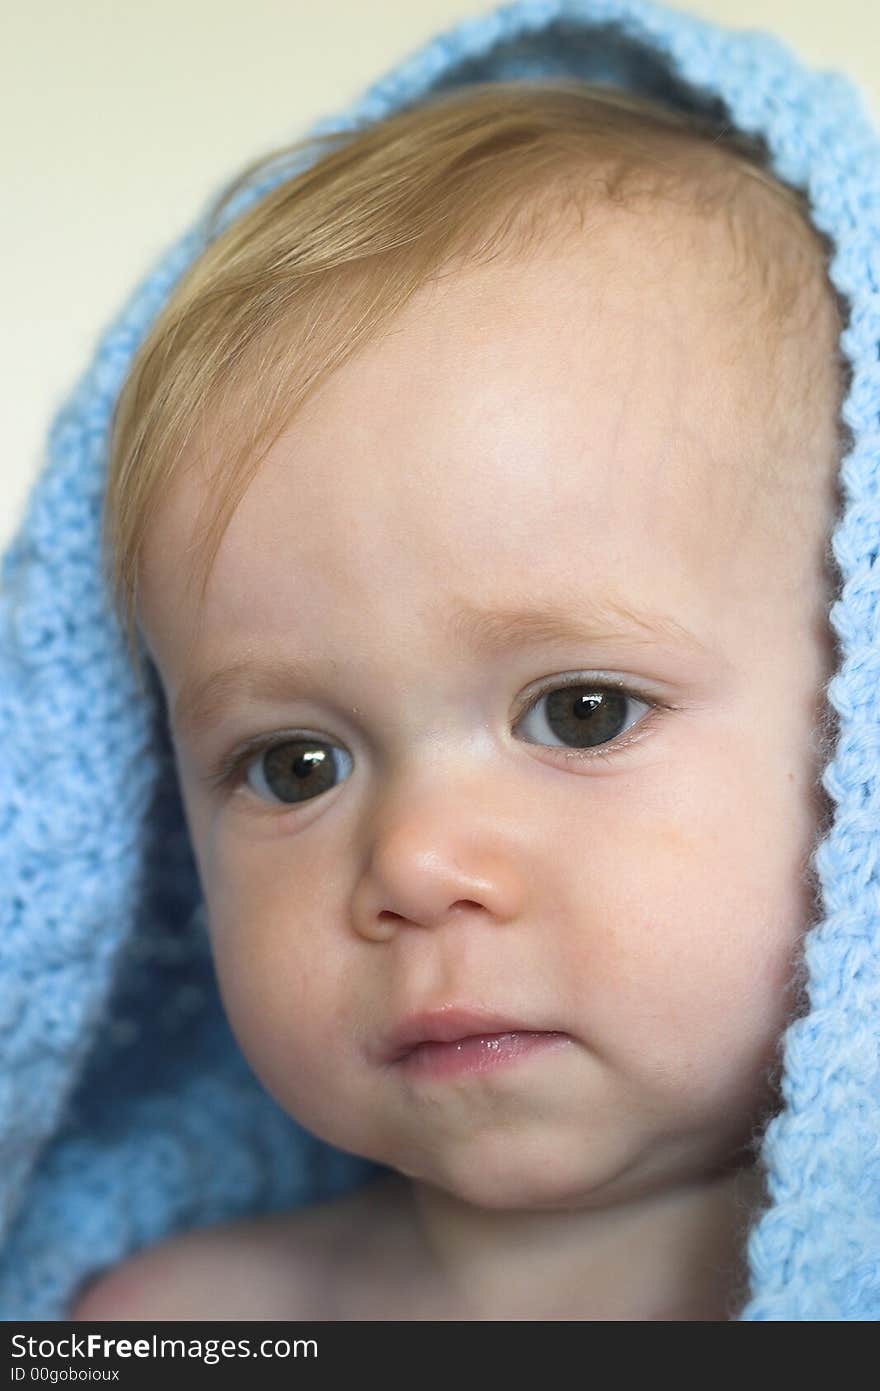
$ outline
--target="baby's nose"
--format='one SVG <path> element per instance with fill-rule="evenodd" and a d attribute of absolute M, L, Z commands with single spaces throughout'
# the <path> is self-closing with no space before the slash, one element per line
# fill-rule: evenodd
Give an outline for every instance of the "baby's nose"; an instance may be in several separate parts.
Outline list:
<path fill-rule="evenodd" d="M 512 853 L 478 838 L 462 849 L 457 835 L 444 838 L 416 824 L 403 827 L 376 843 L 369 863 L 355 891 L 351 917 L 356 931 L 370 941 L 388 941 L 401 931 L 413 927 L 432 928 L 482 922 L 489 926 L 512 922 L 526 910 L 526 878 Z"/>

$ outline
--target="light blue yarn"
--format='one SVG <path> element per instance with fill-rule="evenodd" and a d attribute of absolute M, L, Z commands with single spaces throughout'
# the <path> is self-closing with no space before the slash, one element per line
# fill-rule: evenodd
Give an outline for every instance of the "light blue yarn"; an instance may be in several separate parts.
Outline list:
<path fill-rule="evenodd" d="M 135 350 L 204 240 L 205 216 L 145 278 L 100 343 L 93 362 L 53 422 L 47 459 L 15 538 L 3 557 L 0 599 L 0 992 L 0 1316 L 6 1320 L 64 1318 L 76 1288 L 95 1271 L 177 1230 L 315 1201 L 358 1185 L 377 1168 L 311 1137 L 267 1096 L 247 1066 L 226 1024 L 212 972 L 194 865 L 172 767 L 158 685 L 142 700 L 102 581 L 99 532 L 110 415 Z M 432 40 L 375 83 L 351 109 L 311 130 L 351 129 L 460 82 L 562 75 L 609 81 L 727 114 L 734 125 L 766 139 L 776 173 L 809 194 L 814 221 L 835 247 L 828 273 L 851 311 L 840 345 L 854 373 L 842 416 L 854 440 L 840 471 L 844 507 L 831 543 L 843 583 L 830 615 L 842 658 L 827 695 L 839 718 L 839 740 L 822 780 L 836 807 L 834 823 L 815 855 L 824 915 L 805 940 L 811 1011 L 791 1025 L 784 1038 L 783 1108 L 767 1128 L 762 1150 L 771 1202 L 749 1235 L 750 1292 L 742 1320 L 880 1319 L 880 684 L 880 140 L 856 88 L 840 74 L 809 71 L 778 38 L 756 31 L 731 31 L 647 0 L 526 0 L 471 19 Z M 227 216 L 237 216 L 285 175 L 282 169 L 240 194 Z"/>

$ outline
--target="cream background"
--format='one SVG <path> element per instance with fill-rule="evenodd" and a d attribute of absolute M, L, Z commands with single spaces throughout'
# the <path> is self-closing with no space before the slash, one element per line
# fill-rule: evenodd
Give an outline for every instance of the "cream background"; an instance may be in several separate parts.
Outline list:
<path fill-rule="evenodd" d="M 205 202 L 246 161 L 300 135 L 314 122 L 350 104 L 374 80 L 433 36 L 466 17 L 489 12 L 495 5 L 467 0 L 328 0 L 322 5 L 295 0 L 6 0 L 0 38 L 0 109 L 6 194 L 0 226 L 0 287 L 5 308 L 0 353 L 5 440 L 0 465 L 0 549 L 4 549 L 20 519 L 28 490 L 43 464 L 49 421 L 88 364 L 98 337 L 119 311 L 136 283 L 199 214 Z M 861 86 L 876 117 L 880 111 L 880 4 L 871 0 L 698 0 L 680 7 L 733 27 L 772 30 L 813 66 L 843 70 Z"/>

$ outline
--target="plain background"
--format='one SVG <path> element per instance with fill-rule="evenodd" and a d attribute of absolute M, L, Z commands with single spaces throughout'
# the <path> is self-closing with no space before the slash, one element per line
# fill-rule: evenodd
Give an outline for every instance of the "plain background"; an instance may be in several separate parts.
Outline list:
<path fill-rule="evenodd" d="M 0 552 L 18 526 L 29 488 L 44 463 L 50 420 L 86 368 L 102 332 L 117 316 L 135 285 L 199 215 L 205 204 L 245 162 L 304 134 L 312 124 L 345 108 L 386 71 L 436 35 L 466 17 L 488 13 L 494 4 L 448 0 L 224 0 L 5 0 L 0 47 L 0 114 L 6 172 L 0 243 L 4 330 L 0 347 L 6 444 L 0 457 Z M 696 0 L 675 6 L 731 27 L 771 30 L 812 66 L 842 70 L 858 83 L 876 120 L 880 111 L 880 2 L 867 0 Z"/>

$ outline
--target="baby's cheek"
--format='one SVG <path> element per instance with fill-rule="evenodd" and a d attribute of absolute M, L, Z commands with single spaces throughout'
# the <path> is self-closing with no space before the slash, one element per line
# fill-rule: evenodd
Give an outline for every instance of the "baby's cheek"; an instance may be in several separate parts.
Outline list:
<path fill-rule="evenodd" d="M 245 914 L 234 914 L 227 909 L 211 925 L 211 937 L 216 973 L 227 1018 L 241 1049 L 260 1081 L 290 1113 L 308 1104 L 311 1094 L 323 1089 L 339 1064 L 340 1033 L 334 1029 L 335 999 L 320 960 L 303 949 L 302 934 L 292 932 L 288 914 L 264 917 L 253 907 Z"/>
<path fill-rule="evenodd" d="M 772 1053 L 791 1003 L 788 987 L 804 921 L 805 899 L 785 866 L 753 852 L 748 828 L 733 834 L 728 826 L 713 826 L 708 806 L 699 832 L 676 826 L 645 828 L 631 861 L 632 873 L 622 876 L 604 892 L 600 928 L 585 945 L 592 959 L 595 999 L 609 1033 L 610 1046 L 625 1070 L 662 1089 L 686 1084 L 694 1095 L 735 1094 L 748 1089 Z M 583 980 L 586 967 L 582 960 L 577 973 Z"/>

